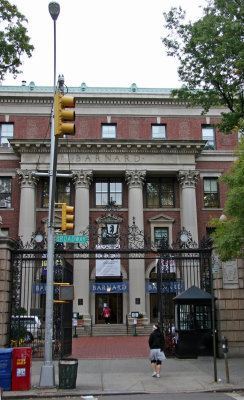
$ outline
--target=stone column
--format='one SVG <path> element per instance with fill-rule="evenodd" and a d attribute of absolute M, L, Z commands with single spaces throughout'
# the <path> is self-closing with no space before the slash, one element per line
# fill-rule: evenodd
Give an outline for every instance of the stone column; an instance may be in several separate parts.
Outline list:
<path fill-rule="evenodd" d="M 198 245 L 198 227 L 197 220 L 196 197 L 196 183 L 199 177 L 199 171 L 193 170 L 186 171 L 179 171 L 179 176 L 178 176 L 181 187 L 181 227 L 184 228 L 191 233 L 193 241 L 195 241 Z M 184 271 L 184 280 L 185 290 L 194 285 L 200 287 L 200 273 L 199 266 L 195 266 L 195 268 L 191 268 L 191 264 L 187 259 L 182 262 L 182 266 Z"/>
<path fill-rule="evenodd" d="M 135 223 L 138 227 L 140 231 L 144 232 L 143 209 L 143 186 L 146 174 L 146 171 L 131 170 L 127 170 L 125 173 L 126 180 L 128 185 L 128 223 L 130 227 L 133 223 L 133 219 L 135 216 Z M 145 315 L 145 272 L 144 259 L 129 259 L 129 288 L 130 292 L 129 299 L 129 314 L 132 311 L 138 311 L 144 315 Z"/>
<path fill-rule="evenodd" d="M 33 232 L 35 232 L 36 226 L 36 188 L 37 178 L 31 175 L 32 171 L 28 170 L 21 170 L 17 170 L 21 184 L 20 208 L 19 227 L 19 235 L 24 244 L 30 241 Z"/>
<path fill-rule="evenodd" d="M 75 234 L 78 235 L 82 233 L 89 225 L 89 190 L 93 175 L 91 170 L 80 170 L 76 171 L 72 171 L 73 175 L 73 179 L 75 186 Z M 85 323 L 88 323 L 91 317 L 90 318 L 89 296 L 90 298 L 89 287 L 89 260 L 74 260 L 74 279 L 76 298 L 73 303 L 74 307 L 74 312 L 78 312 L 84 316 Z"/>
<path fill-rule="evenodd" d="M 2 218 L 0 215 L 0 347 L 2 348 L 8 346 L 10 321 L 11 299 L 11 251 L 14 246 L 14 241 L 10 238 L 5 236 L 1 231 L 2 222 Z"/>
<path fill-rule="evenodd" d="M 198 229 L 197 218 L 196 195 L 196 184 L 199 178 L 199 171 L 195 170 L 188 170 L 186 171 L 179 171 L 179 175 L 178 178 L 180 183 L 181 189 L 181 227 L 184 227 L 186 230 L 191 232 L 193 240 L 198 244 Z"/>

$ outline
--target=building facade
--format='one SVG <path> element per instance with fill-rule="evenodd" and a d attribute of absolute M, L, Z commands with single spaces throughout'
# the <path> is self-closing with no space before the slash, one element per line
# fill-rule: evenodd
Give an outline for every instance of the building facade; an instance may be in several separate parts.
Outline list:
<path fill-rule="evenodd" d="M 69 94 L 76 98 L 76 135 L 58 139 L 56 198 L 57 203 L 66 203 L 75 207 L 75 231 L 66 233 L 82 235 L 90 224 L 101 236 L 108 239 L 108 229 L 122 230 L 124 224 L 131 226 L 135 223 L 139 230 L 156 243 L 165 237 L 169 243 L 174 242 L 178 233 L 184 227 L 196 242 L 211 232 L 208 223 L 211 217 L 222 216 L 226 194 L 226 187 L 218 182 L 218 177 L 227 171 L 235 159 L 234 150 L 238 143 L 238 135 L 234 133 L 228 136 L 218 132 L 214 125 L 220 121 L 222 109 L 212 109 L 206 116 L 202 116 L 200 108 L 187 108 L 183 102 L 176 102 L 171 98 L 169 89 L 140 89 L 134 84 L 129 88 L 90 88 L 83 84 L 79 87 L 69 88 Z M 32 81 L 28 86 L 0 87 L 0 214 L 2 218 L 2 231 L 14 239 L 21 238 L 24 243 L 30 241 L 32 234 L 39 229 L 47 231 L 49 182 L 48 175 L 50 160 L 50 130 L 53 89 L 49 87 L 36 87 Z M 74 260 L 73 270 L 76 295 L 73 305 L 73 310 L 83 315 L 87 323 L 101 323 L 101 309 L 106 302 L 112 310 L 112 323 L 117 324 L 125 323 L 126 317 L 136 310 L 143 314 L 145 323 L 155 322 L 155 295 L 147 291 L 147 283 L 155 270 L 155 260 L 129 259 L 113 265 L 115 273 L 102 272 L 105 263 L 89 260 Z M 244 325 L 243 262 L 233 260 L 223 265 L 218 261 L 218 267 L 214 277 L 215 294 L 217 301 L 219 330 L 228 337 L 237 355 L 244 346 L 243 329 Z M 103 208 L 113 201 L 118 207 L 120 216 L 113 220 L 106 221 Z M 60 226 L 60 211 L 55 211 L 55 222 Z"/>

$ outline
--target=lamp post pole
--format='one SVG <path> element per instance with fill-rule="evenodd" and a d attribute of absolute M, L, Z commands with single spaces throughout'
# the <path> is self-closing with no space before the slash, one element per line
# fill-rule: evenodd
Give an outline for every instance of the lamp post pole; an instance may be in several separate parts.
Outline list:
<path fill-rule="evenodd" d="M 53 282 L 54 260 L 54 247 L 55 243 L 54 238 L 54 213 L 55 191 L 56 181 L 57 159 L 57 139 L 54 135 L 54 107 L 52 107 L 51 132 L 50 170 L 49 173 L 49 193 L 48 238 L 47 261 L 47 272 L 46 295 L 45 327 L 45 338 L 44 361 L 41 371 L 40 382 L 40 387 L 55 387 L 55 375 L 54 366 L 52 358 L 53 321 Z M 59 4 L 55 2 L 51 2 L 49 5 L 49 12 L 54 22 L 54 95 L 56 90 L 56 23 L 60 10 Z"/>

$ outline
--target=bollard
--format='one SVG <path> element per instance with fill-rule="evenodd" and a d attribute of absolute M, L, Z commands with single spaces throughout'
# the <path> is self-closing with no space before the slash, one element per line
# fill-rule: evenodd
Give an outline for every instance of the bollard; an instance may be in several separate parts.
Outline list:
<path fill-rule="evenodd" d="M 224 354 L 225 362 L 226 379 L 226 382 L 229 383 L 230 383 L 229 375 L 229 371 L 227 355 L 228 349 L 228 341 L 226 337 L 222 337 L 221 341 L 222 343 L 222 349 Z"/>
<path fill-rule="evenodd" d="M 132 336 L 138 336 L 136 330 L 137 322 L 137 318 L 134 318 L 134 335 Z"/>

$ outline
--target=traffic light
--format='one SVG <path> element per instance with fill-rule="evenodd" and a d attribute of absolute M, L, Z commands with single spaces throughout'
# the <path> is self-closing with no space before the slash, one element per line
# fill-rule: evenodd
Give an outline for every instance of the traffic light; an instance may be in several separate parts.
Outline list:
<path fill-rule="evenodd" d="M 74 213 L 74 207 L 72 206 L 67 206 L 67 204 L 65 203 L 55 203 L 55 205 L 61 205 L 62 207 L 62 224 L 61 228 L 62 232 L 66 232 L 64 231 L 72 229 L 74 228 L 74 222 L 73 224 L 74 219 L 74 215 L 71 214 Z"/>
<path fill-rule="evenodd" d="M 61 93 L 56 93 L 54 96 L 54 135 L 60 138 L 62 138 L 64 134 L 69 135 L 75 135 L 75 124 L 65 121 L 75 121 L 75 110 L 65 109 L 66 108 L 75 107 L 75 101 L 74 97 L 62 96 Z"/>
<path fill-rule="evenodd" d="M 67 230 L 73 229 L 74 227 L 74 222 L 73 224 L 74 219 L 74 215 L 70 214 L 74 212 L 74 207 L 72 206 L 67 206 L 66 203 L 63 203 L 62 206 L 62 231 L 64 232 Z"/>

